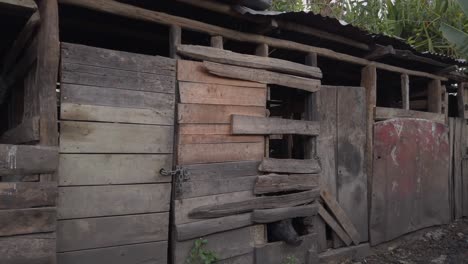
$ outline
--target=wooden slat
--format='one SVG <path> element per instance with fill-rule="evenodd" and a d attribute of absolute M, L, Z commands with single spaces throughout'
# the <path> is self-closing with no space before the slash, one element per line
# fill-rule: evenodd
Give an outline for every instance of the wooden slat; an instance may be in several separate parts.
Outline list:
<path fill-rule="evenodd" d="M 468 159 L 465 157 L 462 161 L 462 187 L 463 191 L 462 196 L 463 200 L 462 201 L 462 214 L 464 217 L 468 217 Z"/>
<path fill-rule="evenodd" d="M 180 102 L 182 103 L 203 104 L 226 105 L 253 106 L 266 106 L 266 89 L 262 88 L 247 88 L 215 84 L 208 84 L 188 82 L 179 82 Z"/>
<path fill-rule="evenodd" d="M 409 98 L 409 93 L 410 85 L 409 76 L 406 74 L 402 74 L 401 77 L 401 84 L 402 102 L 402 106 L 403 110 L 408 110 L 410 109 Z"/>
<path fill-rule="evenodd" d="M 168 227 L 169 213 L 157 213 L 155 214 L 147 214 L 137 215 L 79 219 L 58 221 L 57 226 L 57 249 L 59 253 L 68 251 L 90 249 L 101 247 L 118 246 L 123 245 L 167 240 L 168 234 Z"/>
<path fill-rule="evenodd" d="M 308 174 L 320 173 L 320 166 L 317 160 L 315 159 L 297 160 L 299 159 L 277 159 L 269 158 L 267 159 L 263 159 L 259 167 L 259 171 L 275 173 Z"/>
<path fill-rule="evenodd" d="M 253 176 L 258 174 L 257 167 L 258 169 L 259 162 L 255 161 L 243 161 L 239 162 L 226 162 L 220 163 L 202 164 L 188 165 L 184 166 L 190 174 L 190 180 L 196 180 L 200 181 L 205 180 L 207 181 L 212 180 L 238 177 L 247 176 Z"/>
<path fill-rule="evenodd" d="M 51 206 L 55 206 L 55 202 L 57 197 L 57 188 L 56 183 L 52 182 L 26 182 L 14 183 L 0 182 L 0 201 L 2 201 L 0 204 L 0 209 L 6 209 L 25 208 L 32 207 Z"/>
<path fill-rule="evenodd" d="M 75 251 L 74 252 L 58 253 L 57 255 L 58 263 L 63 264 L 97 264 L 108 263 L 117 264 L 140 263 L 148 263 L 148 262 L 156 264 L 163 264 L 167 263 L 167 255 L 168 241 L 162 241 L 160 242 L 154 242 L 131 245 L 112 247 L 96 249 Z"/>
<path fill-rule="evenodd" d="M 454 199 L 455 219 L 460 219 L 463 214 L 463 192 L 464 194 L 463 185 L 463 173 L 462 169 L 463 159 L 464 152 L 466 151 L 464 143 L 466 136 L 464 132 L 466 129 L 466 120 L 458 118 L 455 121 L 453 135 L 454 133 L 454 147 L 453 162 L 454 170 L 453 168 Z"/>
<path fill-rule="evenodd" d="M 349 246 L 352 242 L 351 238 L 350 238 L 342 228 L 325 209 L 321 206 L 319 206 L 318 214 L 319 212 L 319 214 L 322 218 L 346 245 Z"/>
<path fill-rule="evenodd" d="M 267 175 L 261 175 L 257 177 L 254 188 L 254 193 L 258 195 L 261 194 L 282 192 L 311 190 L 319 186 L 319 181 L 320 175 L 316 174 L 293 174 L 287 175 L 269 174 Z"/>
<path fill-rule="evenodd" d="M 194 82 L 225 85 L 245 87 L 249 87 L 266 88 L 266 85 L 255 82 L 246 81 L 224 78 L 216 76 L 211 74 L 204 68 L 203 63 L 192 61 L 178 60 L 177 74 L 177 78 L 179 81 Z"/>
<path fill-rule="evenodd" d="M 431 80 L 428 86 L 428 98 L 427 96 L 428 102 L 427 101 L 428 110 L 429 112 L 438 113 L 442 113 L 442 90 L 441 81 L 439 80 Z"/>
<path fill-rule="evenodd" d="M 193 135 L 181 135 L 179 138 L 179 144 L 204 144 L 227 143 L 255 143 L 264 142 L 264 136 L 240 136 L 218 135 L 209 135 L 201 134 L 197 135 Z"/>
<path fill-rule="evenodd" d="M 241 161 L 256 160 L 261 160 L 264 154 L 264 143 L 227 143 L 225 144 L 194 144 L 180 145 L 178 152 L 178 160 L 179 164 L 215 163 L 216 162 Z"/>
<path fill-rule="evenodd" d="M 215 252 L 219 260 L 227 259 L 247 254 L 253 252 L 253 248 L 252 244 L 254 239 L 253 227 L 245 227 L 243 228 L 210 235 L 203 237 L 208 241 L 204 248 L 213 252 Z M 196 240 L 187 240 L 187 241 L 175 243 L 174 252 L 175 252 L 174 259 L 175 259 L 174 263 L 180 264 L 185 263 Z"/>
<path fill-rule="evenodd" d="M 46 264 L 55 263 L 56 247 L 56 243 L 55 234 L 45 233 L 47 234 L 39 234 L 1 238 L 0 239 L 0 255 L 2 264 L 18 264 L 23 263 Z"/>
<path fill-rule="evenodd" d="M 204 196 L 217 194 L 234 192 L 243 191 L 251 191 L 254 187 L 257 176 L 247 176 L 245 177 L 225 178 L 221 179 L 200 181 L 200 180 L 180 182 L 177 186 L 175 191 L 176 199 L 183 199 Z"/>
<path fill-rule="evenodd" d="M 6 236 L 26 234 L 39 233 L 54 232 L 55 230 L 56 208 L 35 208 L 33 209 L 22 209 L 4 210 L 0 210 L 0 236 Z"/>
<path fill-rule="evenodd" d="M 218 261 L 217 260 L 217 264 L 241 264 L 250 263 L 254 263 L 254 256 L 253 252 L 246 254 L 230 258 Z"/>
<path fill-rule="evenodd" d="M 190 57 L 195 59 L 208 61 L 251 68 L 262 69 L 292 74 L 295 75 L 306 76 L 316 78 L 322 78 L 322 74 L 320 68 L 305 65 L 284 60 L 237 53 L 230 51 L 214 48 L 202 46 L 188 45 L 179 45 L 177 48 L 177 52 L 182 55 Z"/>
<path fill-rule="evenodd" d="M 19 144 L 36 142 L 40 140 L 40 136 L 39 125 L 40 122 L 39 117 L 35 117 L 31 118 L 28 118 L 22 121 L 22 123 L 15 127 L 3 133 L 0 137 L 0 142 L 4 144 Z"/>
<path fill-rule="evenodd" d="M 315 200 L 319 194 L 318 188 L 315 189 L 308 191 L 297 193 L 275 196 L 270 196 L 258 197 L 248 200 L 238 202 L 234 202 L 222 204 L 208 205 L 201 206 L 194 209 L 188 215 L 193 218 L 212 218 L 253 211 L 257 209 L 268 209 L 295 206 L 311 202 Z"/>
<path fill-rule="evenodd" d="M 212 36 L 210 39 L 210 43 L 211 47 L 221 49 L 223 49 L 224 41 L 223 42 L 223 37 L 221 36 Z"/>
<path fill-rule="evenodd" d="M 54 147 L 18 145 L 0 145 L 0 176 L 9 175 L 18 175 L 46 173 L 52 173 L 57 169 L 58 163 L 58 150 Z"/>
<path fill-rule="evenodd" d="M 67 63 L 73 63 L 99 67 L 123 70 L 158 74 L 163 71 L 168 71 L 172 73 L 171 75 L 175 77 L 175 60 L 166 57 L 154 56 L 110 50 L 82 45 L 66 43 L 62 43 L 62 60 Z"/>
<path fill-rule="evenodd" d="M 338 263 L 347 262 L 351 260 L 354 261 L 359 261 L 363 259 L 372 254 L 372 251 L 368 243 L 337 249 L 333 249 L 323 253 L 319 255 L 319 263 L 329 264 L 333 264 Z"/>
<path fill-rule="evenodd" d="M 36 4 L 33 0 L 0 0 L 0 8 L 2 11 L 2 13 L 5 12 L 8 14 L 13 14 L 22 16 L 27 15 L 33 12 L 38 8 Z"/>
<path fill-rule="evenodd" d="M 184 199 L 174 200 L 174 222 L 176 225 L 199 221 L 200 219 L 191 218 L 188 216 L 190 211 L 194 208 L 204 205 L 210 204 L 213 205 L 219 204 L 220 205 L 228 203 L 237 202 L 243 201 L 251 199 L 255 197 L 251 191 L 244 191 L 240 192 L 227 193 L 215 195 Z"/>
<path fill-rule="evenodd" d="M 170 71 L 162 71 L 157 74 L 137 72 L 113 69 L 105 67 L 96 67 L 87 65 L 64 63 L 63 62 L 61 79 L 61 83 L 91 86 L 104 88 L 108 88 L 128 90 L 133 90 L 149 92 L 166 93 L 173 94 L 175 91 L 175 80 L 174 73 Z"/>
<path fill-rule="evenodd" d="M 203 237 L 207 235 L 240 228 L 251 225 L 252 223 L 251 216 L 250 212 L 246 214 L 242 214 L 200 221 L 179 225 L 176 226 L 177 241 L 181 241 Z"/>
<path fill-rule="evenodd" d="M 188 104 L 179 104 L 178 109 L 178 122 L 181 124 L 231 124 L 231 115 L 237 114 L 240 115 L 248 115 L 252 116 L 265 117 L 266 111 L 264 107 L 248 106 L 232 106 L 210 105 Z"/>
<path fill-rule="evenodd" d="M 112 155 L 90 154 L 61 154 L 58 172 L 59 186 L 87 185 L 123 184 L 144 183 L 171 182 L 171 176 L 162 176 L 159 171 L 163 168 L 168 169 L 172 168 L 172 155 L 168 154 L 157 155 L 119 154 Z"/>
<path fill-rule="evenodd" d="M 264 209 L 254 210 L 252 213 L 252 221 L 256 223 L 270 223 L 287 219 L 295 218 L 300 217 L 306 217 L 316 215 L 318 211 L 318 204 L 311 205 L 307 205 L 303 206 L 280 208 L 270 209 Z"/>
<path fill-rule="evenodd" d="M 231 126 L 227 124 L 180 124 L 179 127 L 179 134 L 182 135 L 230 135 L 231 133 Z"/>
<path fill-rule="evenodd" d="M 125 185 L 103 186 L 65 187 L 59 188 L 58 211 L 57 215 L 59 219 L 65 219 L 104 216 L 149 213 L 169 211 L 171 189 L 169 184 L 146 184 L 142 185 Z M 113 206 L 108 205 L 113 204 Z"/>
<path fill-rule="evenodd" d="M 272 118 L 260 117 L 237 115 L 232 115 L 232 133 L 236 135 L 246 134 L 261 135 L 284 134 L 292 134 L 314 136 L 319 134 L 320 127 L 318 122 L 311 121 L 297 120 L 293 120 L 277 118 Z"/>
<path fill-rule="evenodd" d="M 220 76 L 225 77 L 244 80 L 253 81 L 266 84 L 274 84 L 297 89 L 304 90 L 310 92 L 317 92 L 320 88 L 321 82 L 318 80 L 301 77 L 285 74 L 277 73 L 263 70 L 247 68 L 216 63 L 205 61 L 204 65 L 210 73 Z"/>
<path fill-rule="evenodd" d="M 288 263 L 288 257 L 293 257 L 297 260 L 293 263 L 302 264 L 309 264 L 308 259 L 309 250 L 313 248 L 316 238 L 316 234 L 310 234 L 301 237 L 301 244 L 298 246 L 287 245 L 285 242 L 275 242 L 257 246 L 255 248 L 255 263 L 259 263 L 278 264 Z"/>
<path fill-rule="evenodd" d="M 64 153 L 171 153 L 173 143 L 173 126 L 136 125 L 126 124 L 109 124 L 101 123 L 79 122 L 61 121 L 60 150 Z"/>
<path fill-rule="evenodd" d="M 445 118 L 443 114 L 427 112 L 399 109 L 393 108 L 379 107 L 375 107 L 375 120 L 383 120 L 395 118 L 414 118 L 430 120 L 436 122 L 445 123 Z"/>

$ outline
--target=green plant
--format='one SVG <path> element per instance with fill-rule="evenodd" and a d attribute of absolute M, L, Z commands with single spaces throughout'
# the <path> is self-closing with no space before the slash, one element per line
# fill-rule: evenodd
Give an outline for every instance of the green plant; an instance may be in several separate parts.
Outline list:
<path fill-rule="evenodd" d="M 454 45 L 457 50 L 466 58 L 468 58 L 468 34 L 462 30 L 444 22 L 440 25 L 440 29 L 445 39 L 447 39 L 450 43 Z M 468 15 L 468 0 L 457 0 L 465 16 L 465 20 Z"/>
<path fill-rule="evenodd" d="M 294 256 L 288 256 L 283 263 L 284 264 L 297 264 L 298 262 L 297 258 Z"/>
<path fill-rule="evenodd" d="M 186 264 L 211 264 L 217 261 L 219 259 L 218 258 L 214 252 L 209 250 L 205 249 L 205 245 L 209 242 L 205 239 L 200 238 L 200 239 L 195 240 L 194 245 L 191 250 L 189 256 L 186 261 Z"/>

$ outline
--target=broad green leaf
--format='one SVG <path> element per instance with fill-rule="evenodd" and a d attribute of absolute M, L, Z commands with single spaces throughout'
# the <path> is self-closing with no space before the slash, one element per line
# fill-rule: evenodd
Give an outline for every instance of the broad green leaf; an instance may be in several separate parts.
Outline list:
<path fill-rule="evenodd" d="M 465 16 L 468 16 L 468 0 L 458 0 L 458 2 L 460 6 L 465 14 Z"/>
<path fill-rule="evenodd" d="M 451 43 L 455 46 L 460 53 L 464 55 L 464 57 L 468 57 L 468 34 L 464 32 L 445 23 L 442 23 L 440 29 L 442 32 L 444 37 Z"/>

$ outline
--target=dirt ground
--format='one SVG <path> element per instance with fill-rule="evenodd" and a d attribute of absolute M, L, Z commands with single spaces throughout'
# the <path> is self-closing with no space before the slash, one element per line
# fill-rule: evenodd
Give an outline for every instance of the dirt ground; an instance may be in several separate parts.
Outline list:
<path fill-rule="evenodd" d="M 425 229 L 398 239 L 394 241 L 378 246 L 372 250 L 374 254 L 357 263 L 366 264 L 417 264 L 421 263 L 428 264 L 451 264 L 468 263 L 468 219 L 463 219 L 455 222 L 449 225 Z"/>

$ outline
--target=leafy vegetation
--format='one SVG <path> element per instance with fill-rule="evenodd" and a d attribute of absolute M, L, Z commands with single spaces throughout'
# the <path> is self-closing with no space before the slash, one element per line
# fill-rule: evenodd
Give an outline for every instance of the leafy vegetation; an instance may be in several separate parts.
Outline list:
<path fill-rule="evenodd" d="M 298 261 L 296 257 L 294 256 L 288 256 L 284 262 L 282 263 L 285 264 L 298 264 Z"/>
<path fill-rule="evenodd" d="M 205 245 L 209 242 L 205 239 L 200 238 L 195 241 L 193 247 L 190 252 L 189 256 L 186 261 L 186 264 L 211 264 L 217 261 L 218 259 L 217 255 L 212 251 L 205 249 Z"/>

